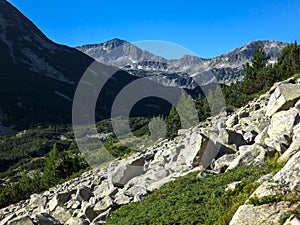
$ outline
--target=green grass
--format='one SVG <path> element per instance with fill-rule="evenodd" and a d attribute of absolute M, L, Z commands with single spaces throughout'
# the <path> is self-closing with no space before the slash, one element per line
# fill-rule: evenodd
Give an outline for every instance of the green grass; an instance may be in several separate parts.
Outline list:
<path fill-rule="evenodd" d="M 297 73 L 292 76 L 296 79 L 300 78 L 300 73 Z"/>
<path fill-rule="evenodd" d="M 238 207 L 243 204 L 260 184 L 255 181 L 263 175 L 272 172 L 276 172 L 282 165 L 269 161 L 265 167 L 243 166 L 234 170 L 230 171 L 226 173 L 207 177 L 200 179 L 196 177 L 197 172 L 189 174 L 163 186 L 163 187 L 149 195 L 141 202 L 131 203 L 120 208 L 113 212 L 107 220 L 107 224 L 137 225 L 144 224 L 153 224 L 157 225 L 162 224 L 166 225 L 177 224 L 187 225 L 192 224 L 223 225 L 228 224 Z M 241 181 L 234 191 L 225 192 L 226 185 L 235 181 Z"/>

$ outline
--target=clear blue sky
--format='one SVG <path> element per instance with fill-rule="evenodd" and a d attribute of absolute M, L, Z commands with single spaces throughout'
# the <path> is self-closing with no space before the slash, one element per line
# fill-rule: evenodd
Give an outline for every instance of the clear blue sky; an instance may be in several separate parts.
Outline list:
<path fill-rule="evenodd" d="M 228 1 L 174 0 L 130 1 L 108 0 L 71 1 L 55 0 L 10 0 L 10 2 L 29 18 L 50 38 L 56 42 L 71 46 L 76 46 L 89 43 L 99 43 L 117 37 L 132 42 L 144 40 L 159 40 L 173 42 L 189 49 L 202 57 L 212 57 L 227 52 L 252 40 L 260 40 L 264 39 L 291 42 L 300 40 L 300 0 L 274 0 Z"/>

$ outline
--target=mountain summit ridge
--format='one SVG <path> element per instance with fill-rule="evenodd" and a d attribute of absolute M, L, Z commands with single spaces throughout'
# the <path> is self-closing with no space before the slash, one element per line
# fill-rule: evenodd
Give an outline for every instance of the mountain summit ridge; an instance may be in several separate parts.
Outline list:
<path fill-rule="evenodd" d="M 79 50 L 100 62 L 109 65 L 113 65 L 125 70 L 134 75 L 143 77 L 145 76 L 153 80 L 157 80 L 156 74 L 160 76 L 160 80 L 159 82 L 167 86 L 171 84 L 176 86 L 183 87 L 179 80 L 185 79 L 184 86 L 186 88 L 194 88 L 195 84 L 188 83 L 189 77 L 200 77 L 210 72 L 216 77 L 219 82 L 228 84 L 237 80 L 242 80 L 245 76 L 242 65 L 250 61 L 253 54 L 258 45 L 262 46 L 266 54 L 270 54 L 270 63 L 275 63 L 283 48 L 289 44 L 286 42 L 265 40 L 249 41 L 246 45 L 236 48 L 231 51 L 212 58 L 204 58 L 192 55 L 185 55 L 178 59 L 173 59 L 169 60 L 151 53 L 149 51 L 143 50 L 133 44 L 121 39 L 113 39 L 103 43 L 86 45 L 76 48 Z M 174 73 L 178 75 L 175 81 L 165 74 L 174 74 Z M 110 46 L 110 48 L 106 48 L 105 46 Z M 204 84 L 208 81 L 206 81 L 200 84 Z M 118 43 L 113 45 L 112 43 Z"/>

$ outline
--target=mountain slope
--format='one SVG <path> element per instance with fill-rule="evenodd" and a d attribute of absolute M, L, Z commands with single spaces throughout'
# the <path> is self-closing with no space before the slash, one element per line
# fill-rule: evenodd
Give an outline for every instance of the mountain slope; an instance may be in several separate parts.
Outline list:
<path fill-rule="evenodd" d="M 92 59 L 74 49 L 53 43 L 30 21 L 8 2 L 4 0 L 0 0 L 0 77 L 1 81 L 0 98 L 0 108 L 3 114 L 7 115 L 7 120 L 2 122 L 8 125 L 15 125 L 22 128 L 33 123 L 48 122 L 62 122 L 66 120 L 71 107 L 71 102 L 65 98 L 58 95 L 58 93 L 62 93 L 70 98 L 72 98 L 76 83 L 89 65 L 94 61 Z"/>
<path fill-rule="evenodd" d="M 50 40 L 29 20 L 13 6 L 8 2 L 4 0 L 0 0 L 0 134 L 5 133 L 12 129 L 19 130 L 38 125 L 71 123 L 72 107 L 72 101 L 78 83 L 85 71 L 95 60 L 75 49 L 54 43 Z M 110 117 L 110 109 L 114 98 L 123 87 L 138 78 L 127 73 L 100 63 L 92 64 L 97 67 L 101 76 L 105 76 L 105 70 L 113 71 L 114 75 L 104 87 L 101 91 L 102 97 L 105 101 L 101 103 L 101 107 L 97 107 L 97 119 L 107 118 Z M 147 115 L 154 110 L 145 104 L 133 115 Z M 157 113 L 163 113 L 168 111 L 169 105 L 157 102 L 158 109 Z"/>
<path fill-rule="evenodd" d="M 204 77 L 208 74 L 214 75 L 220 83 L 229 83 L 235 80 L 243 79 L 244 75 L 245 75 L 242 69 L 242 65 L 250 61 L 251 57 L 259 44 L 263 47 L 265 53 L 271 55 L 270 63 L 275 63 L 283 48 L 287 46 L 287 43 L 276 41 L 254 41 L 250 42 L 244 46 L 237 48 L 230 52 L 216 57 L 207 59 L 194 56 L 186 55 L 179 59 L 168 60 L 159 56 L 152 54 L 147 51 L 142 50 L 126 41 L 118 39 L 114 39 L 97 45 L 86 45 L 76 48 L 79 50 L 90 56 L 98 61 L 108 65 L 113 65 L 126 70 L 132 74 L 138 76 L 147 77 L 155 81 L 163 84 L 167 86 L 177 86 L 191 88 L 195 88 L 197 85 L 189 78 L 194 77 L 201 84 L 205 84 L 211 82 L 211 75 L 208 79 Z"/>
<path fill-rule="evenodd" d="M 300 178 L 299 174 L 300 162 L 299 136 L 300 122 L 300 93 L 294 90 L 299 90 L 300 79 L 291 78 L 282 82 L 278 82 L 266 93 L 231 114 L 223 113 L 183 132 L 173 140 L 161 140 L 149 147 L 142 146 L 140 152 L 123 159 L 117 160 L 106 167 L 96 168 L 83 174 L 77 178 L 66 182 L 40 194 L 31 195 L 31 198 L 9 206 L 0 210 L 0 219 L 21 224 L 29 223 L 44 224 L 49 221 L 53 224 L 94 224 L 107 222 L 107 224 L 227 224 L 236 225 L 271 224 L 282 225 L 289 215 L 296 214 L 299 218 L 300 196 Z"/>

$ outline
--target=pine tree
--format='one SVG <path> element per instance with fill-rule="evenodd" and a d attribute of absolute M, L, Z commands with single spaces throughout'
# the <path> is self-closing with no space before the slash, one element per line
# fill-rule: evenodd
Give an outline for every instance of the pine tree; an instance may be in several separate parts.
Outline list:
<path fill-rule="evenodd" d="M 251 59 L 251 66 L 250 63 L 246 63 L 243 67 L 246 73 L 246 77 L 245 79 L 241 84 L 240 91 L 244 94 L 253 94 L 261 90 L 266 86 L 264 82 L 264 81 L 268 75 L 267 70 L 267 66 L 266 66 L 270 57 L 269 55 L 266 55 L 260 43 L 254 53 L 253 57 Z"/>
<path fill-rule="evenodd" d="M 198 112 L 197 114 L 196 106 L 195 102 L 192 97 L 184 92 L 183 91 L 179 100 L 176 108 L 180 116 L 181 128 L 187 129 L 196 125 L 199 123 Z"/>
<path fill-rule="evenodd" d="M 54 144 L 51 151 L 49 152 L 49 156 L 47 157 L 43 175 L 43 179 L 45 183 L 46 184 L 51 186 L 52 185 L 56 184 L 59 178 L 58 169 L 61 163 L 61 158 L 59 157 L 59 153 L 56 144 Z"/>
<path fill-rule="evenodd" d="M 167 127 L 165 122 L 162 116 L 157 116 L 159 117 L 153 117 L 149 123 L 149 128 L 151 135 L 152 136 L 150 136 L 153 141 L 157 141 L 160 138 L 164 138 L 166 137 Z"/>
<path fill-rule="evenodd" d="M 210 115 L 210 110 L 207 98 L 203 98 L 201 95 L 197 98 L 196 102 L 196 106 L 199 120 L 201 121 L 205 121 Z"/>
<path fill-rule="evenodd" d="M 167 128 L 167 138 L 171 139 L 175 138 L 178 134 L 178 131 L 181 127 L 180 119 L 179 115 L 175 109 L 175 107 L 172 107 L 168 116 L 166 120 Z"/>

